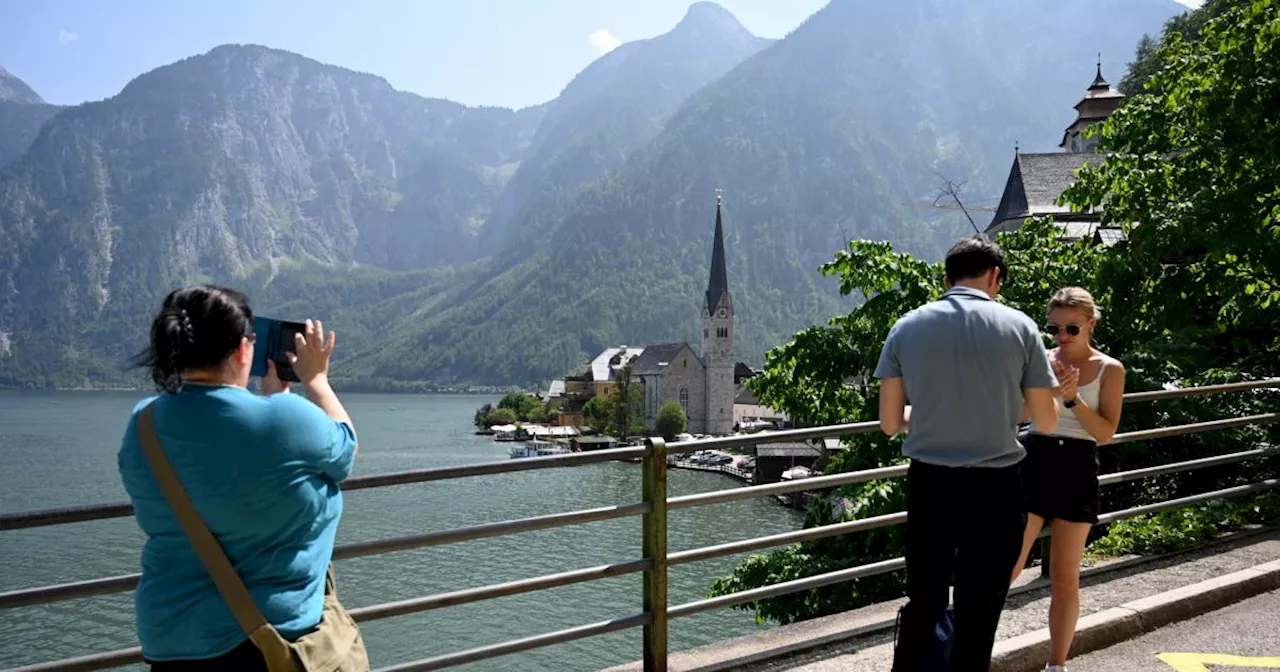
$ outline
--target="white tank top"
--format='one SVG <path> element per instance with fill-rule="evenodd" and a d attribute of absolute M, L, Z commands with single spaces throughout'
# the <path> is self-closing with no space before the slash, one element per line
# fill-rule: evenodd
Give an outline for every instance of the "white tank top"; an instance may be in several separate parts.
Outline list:
<path fill-rule="evenodd" d="M 1054 436 L 1092 441 L 1097 441 L 1080 423 L 1073 410 L 1059 405 L 1059 423 L 1057 428 L 1050 436 Z M 1077 387 L 1077 396 L 1091 409 L 1097 411 L 1099 398 L 1100 384 L 1106 368 L 1104 364 L 1099 370 L 1095 379 L 1088 384 Z"/>

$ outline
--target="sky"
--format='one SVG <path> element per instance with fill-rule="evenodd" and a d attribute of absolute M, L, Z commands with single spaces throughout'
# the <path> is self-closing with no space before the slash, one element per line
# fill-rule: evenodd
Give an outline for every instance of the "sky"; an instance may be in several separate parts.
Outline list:
<path fill-rule="evenodd" d="M 224 0 L 196 2 L 187 0 L 0 0 L 0 63 L 54 104 L 73 104 L 115 96 L 134 76 L 226 43 L 253 43 L 292 51 L 323 62 L 382 76 L 398 89 L 473 105 L 520 107 L 549 101 L 589 63 L 620 43 L 662 34 L 681 20 L 692 0 Z M 748 29 L 759 36 L 780 38 L 826 4 L 826 0 L 720 0 Z"/>

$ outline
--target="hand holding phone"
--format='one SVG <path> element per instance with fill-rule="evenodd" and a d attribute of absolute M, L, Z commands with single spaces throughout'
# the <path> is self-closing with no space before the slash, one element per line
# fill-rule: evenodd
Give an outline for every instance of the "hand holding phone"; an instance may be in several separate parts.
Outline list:
<path fill-rule="evenodd" d="M 330 358 L 334 348 L 336 336 L 334 332 L 330 332 L 326 335 L 321 321 L 308 319 L 305 323 L 302 333 L 294 333 L 294 349 L 290 355 L 293 371 L 304 384 L 310 385 L 320 379 L 327 379 Z"/>

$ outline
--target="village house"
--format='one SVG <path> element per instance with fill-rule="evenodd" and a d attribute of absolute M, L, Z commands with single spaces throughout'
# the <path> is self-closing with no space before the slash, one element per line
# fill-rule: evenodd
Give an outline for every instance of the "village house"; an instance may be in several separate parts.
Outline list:
<path fill-rule="evenodd" d="M 1083 134 L 1086 129 L 1109 118 L 1125 99 L 1124 94 L 1112 88 L 1102 75 L 1099 60 L 1096 76 L 1083 97 L 1075 106 L 1077 117 L 1064 131 L 1059 147 L 1064 151 L 1056 153 L 1016 153 L 999 205 L 985 232 L 990 237 L 1020 228 L 1028 217 L 1048 216 L 1058 225 L 1065 241 L 1090 237 L 1096 242 L 1106 245 L 1114 244 L 1123 236 L 1119 227 L 1104 227 L 1101 223 L 1101 211 L 1073 212 L 1067 207 L 1059 205 L 1055 201 L 1074 183 L 1076 171 L 1087 162 L 1095 164 L 1102 160 L 1097 151 L 1097 137 L 1085 138 Z"/>
<path fill-rule="evenodd" d="M 559 425 L 585 425 L 582 409 L 591 397 L 608 393 L 626 364 L 631 364 L 631 376 L 643 390 L 643 416 L 646 431 L 656 431 L 658 410 L 668 402 L 679 402 L 687 418 L 687 431 L 696 434 L 725 435 L 732 434 L 744 416 L 786 419 L 780 414 L 759 405 L 753 398 L 742 397 L 745 381 L 756 374 L 747 364 L 734 361 L 734 308 L 728 281 L 724 245 L 722 201 L 718 198 L 709 279 L 701 310 L 701 348 L 696 351 L 686 341 L 642 347 L 621 346 L 604 349 L 581 374 L 551 383 L 562 399 Z M 749 401 L 750 409 L 738 409 L 738 399 Z"/>

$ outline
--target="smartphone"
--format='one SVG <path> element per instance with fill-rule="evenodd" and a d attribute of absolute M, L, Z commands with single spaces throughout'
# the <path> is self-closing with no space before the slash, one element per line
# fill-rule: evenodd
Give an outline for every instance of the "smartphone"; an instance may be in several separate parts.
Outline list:
<path fill-rule="evenodd" d="M 305 324 L 258 316 L 254 316 L 255 350 L 250 375 L 260 377 L 268 375 L 267 361 L 275 362 L 279 378 L 283 381 L 301 382 L 285 353 L 294 353 L 296 349 L 296 334 L 305 334 Z"/>

